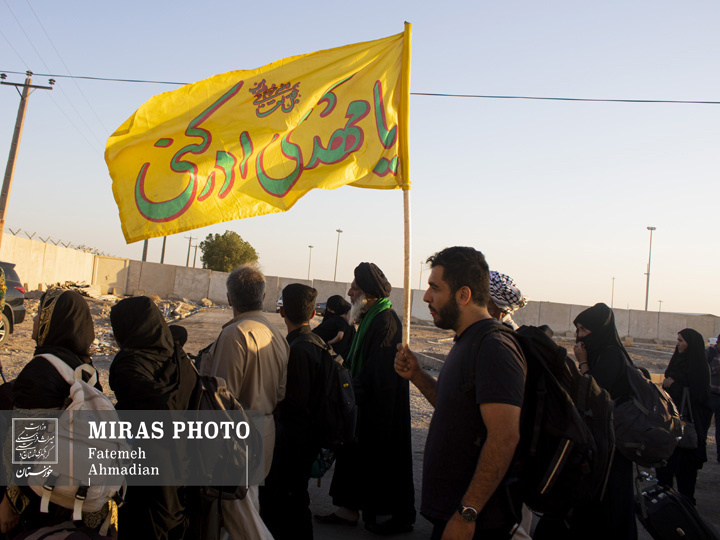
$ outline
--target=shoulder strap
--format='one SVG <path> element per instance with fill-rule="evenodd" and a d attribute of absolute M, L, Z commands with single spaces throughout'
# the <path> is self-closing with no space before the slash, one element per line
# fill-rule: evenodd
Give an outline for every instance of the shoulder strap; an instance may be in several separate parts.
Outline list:
<path fill-rule="evenodd" d="M 689 391 L 689 387 L 684 387 L 683 390 L 681 409 L 680 413 L 682 418 L 689 418 L 690 423 L 694 423 L 694 421 Z"/>
<path fill-rule="evenodd" d="M 329 351 L 330 347 L 318 336 L 312 332 L 307 333 L 301 333 L 293 338 L 293 340 L 289 342 L 290 347 L 298 343 L 302 343 L 304 342 L 311 343 L 320 348 L 324 350 Z"/>
<path fill-rule="evenodd" d="M 90 378 L 87 382 L 88 385 L 93 386 L 97 383 L 98 376 L 94 367 L 88 364 L 82 364 L 73 370 L 71 367 L 55 355 L 48 353 L 43 353 L 45 354 L 37 355 L 48 361 L 54 367 L 67 383 L 71 385 L 77 381 L 83 381 L 82 373 L 85 372 L 89 374 Z"/>

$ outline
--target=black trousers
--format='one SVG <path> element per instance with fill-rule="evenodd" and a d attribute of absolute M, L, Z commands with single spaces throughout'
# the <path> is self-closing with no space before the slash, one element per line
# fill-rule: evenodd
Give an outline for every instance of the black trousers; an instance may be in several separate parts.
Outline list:
<path fill-rule="evenodd" d="M 677 483 L 677 491 L 691 500 L 694 506 L 695 502 L 694 494 L 697 478 L 697 472 L 699 468 L 696 456 L 696 450 L 690 450 L 677 448 L 671 457 L 666 467 L 656 468 L 656 474 L 658 479 L 658 483 L 672 488 L 674 478 Z"/>
<path fill-rule="evenodd" d="M 265 481 L 265 485 L 259 487 L 259 494 L 261 517 L 276 540 L 313 540 L 312 517 L 309 508 L 310 497 L 308 491 L 308 484 L 312 464 L 321 449 L 314 447 L 299 445 L 293 448 L 285 448 L 280 453 L 276 450 L 270 472 Z"/>

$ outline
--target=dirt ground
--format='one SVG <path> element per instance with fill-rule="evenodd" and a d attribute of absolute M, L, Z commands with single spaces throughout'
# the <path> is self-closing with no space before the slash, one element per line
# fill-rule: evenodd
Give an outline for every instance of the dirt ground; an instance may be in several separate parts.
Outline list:
<path fill-rule="evenodd" d="M 102 297 L 98 299 L 87 298 L 95 325 L 96 340 L 92 350 L 92 355 L 106 393 L 113 399 L 107 380 L 108 369 L 114 355 L 117 351 L 109 321 L 109 310 L 118 299 L 114 297 Z M 8 380 L 14 379 L 26 363 L 32 358 L 35 344 L 31 337 L 32 329 L 32 319 L 37 311 L 38 299 L 28 298 L 25 303 L 27 311 L 25 322 L 16 326 L 14 332 L 0 351 L 0 360 L 4 377 Z M 720 463 L 716 460 L 715 429 L 712 425 L 708 438 L 708 462 L 699 473 L 696 494 L 700 514 L 720 529 L 720 512 L 716 511 L 715 502 L 720 484 Z M 410 346 L 413 350 L 438 359 L 444 359 L 452 346 L 453 331 L 439 329 L 428 323 L 415 322 L 411 328 Z M 626 344 L 629 353 L 635 363 L 653 373 L 663 373 L 674 349 L 664 345 Z M 433 409 L 418 391 L 411 385 L 411 404 L 413 435 L 415 452 L 421 452 Z M 200 307 L 191 303 L 163 301 L 156 299 L 167 320 L 177 320 L 189 316 Z M 208 342 L 199 342 L 194 346 L 192 336 L 186 347 L 187 352 L 194 353 Z M 560 345 L 571 351 L 573 342 L 559 341 Z M 416 476 L 422 471 L 416 470 Z"/>

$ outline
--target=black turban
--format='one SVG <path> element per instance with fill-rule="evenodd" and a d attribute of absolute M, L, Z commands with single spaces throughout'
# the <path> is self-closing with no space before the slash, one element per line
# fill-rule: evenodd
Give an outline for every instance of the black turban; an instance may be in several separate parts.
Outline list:
<path fill-rule="evenodd" d="M 376 298 L 388 297 L 392 289 L 391 285 L 381 270 L 373 263 L 361 262 L 355 269 L 354 273 L 356 285 L 368 296 Z"/>

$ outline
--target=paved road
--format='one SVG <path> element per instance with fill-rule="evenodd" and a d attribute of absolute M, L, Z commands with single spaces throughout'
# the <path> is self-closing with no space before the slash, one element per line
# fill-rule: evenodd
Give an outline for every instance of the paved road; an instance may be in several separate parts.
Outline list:
<path fill-rule="evenodd" d="M 223 324 L 232 318 L 231 309 L 211 308 L 197 313 L 175 323 L 184 326 L 188 331 L 188 341 L 184 347 L 187 352 L 194 354 L 216 339 Z M 335 540 L 376 539 L 380 537 L 365 530 L 361 522 L 355 527 L 314 524 L 314 539 L 319 540 Z M 330 513 L 334 509 L 328 491 L 334 469 L 331 469 L 321 481 L 322 486 L 318 487 L 315 480 L 310 481 L 311 513 Z M 431 525 L 419 515 L 413 533 L 394 536 L 400 540 L 411 539 L 426 539 L 430 537 Z M 413 450 L 414 459 L 416 502 L 420 500 L 420 474 L 422 463 L 422 446 Z M 287 331 L 283 321 L 279 314 L 267 313 L 267 317 L 284 335 Z M 381 485 L 376 489 L 382 489 Z"/>

